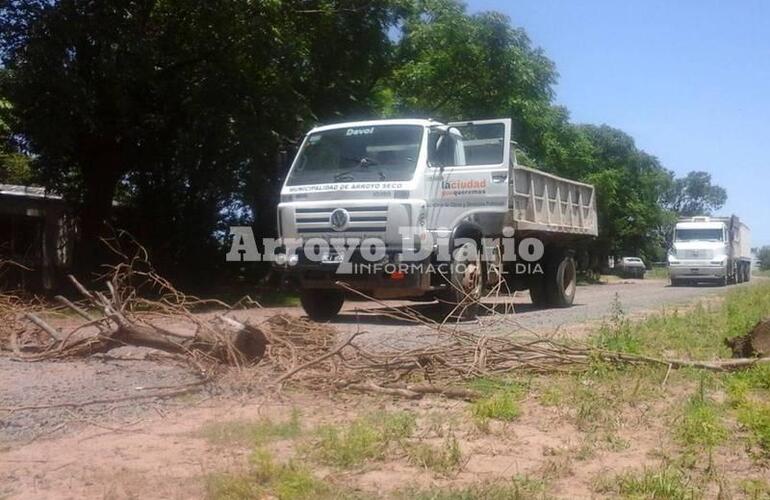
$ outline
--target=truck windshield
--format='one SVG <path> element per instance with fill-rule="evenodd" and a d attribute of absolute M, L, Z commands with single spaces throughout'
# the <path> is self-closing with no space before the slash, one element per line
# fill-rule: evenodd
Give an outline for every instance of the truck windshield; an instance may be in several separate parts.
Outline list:
<path fill-rule="evenodd" d="M 708 229 L 676 229 L 675 241 L 723 241 L 723 233 L 722 229 L 716 228 L 712 228 Z"/>
<path fill-rule="evenodd" d="M 423 134 L 423 127 L 412 125 L 384 125 L 377 126 L 342 128 L 310 134 L 299 154 L 287 182 L 289 186 L 308 184 L 314 184 L 371 181 L 403 181 L 410 180 L 414 174 Z"/>

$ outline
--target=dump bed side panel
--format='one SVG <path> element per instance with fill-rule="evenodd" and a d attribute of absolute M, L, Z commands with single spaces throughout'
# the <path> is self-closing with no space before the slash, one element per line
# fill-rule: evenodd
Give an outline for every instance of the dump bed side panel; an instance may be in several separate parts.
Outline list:
<path fill-rule="evenodd" d="M 737 225 L 737 230 L 736 232 L 738 240 L 736 242 L 736 250 L 737 252 L 736 257 L 746 260 L 751 260 L 751 236 L 749 227 L 744 224 L 739 222 Z"/>
<path fill-rule="evenodd" d="M 518 230 L 528 230 L 591 236 L 597 236 L 598 230 L 595 191 L 593 186 L 566 179 L 530 168 L 516 165 L 513 169 L 512 184 L 510 191 L 511 225 Z"/>

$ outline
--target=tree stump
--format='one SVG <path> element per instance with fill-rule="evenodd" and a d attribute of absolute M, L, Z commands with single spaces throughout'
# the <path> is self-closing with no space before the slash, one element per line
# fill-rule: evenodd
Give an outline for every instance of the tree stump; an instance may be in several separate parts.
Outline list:
<path fill-rule="evenodd" d="M 770 318 L 765 318 L 757 323 L 748 334 L 727 339 L 723 342 L 732 350 L 734 358 L 770 357 Z"/>

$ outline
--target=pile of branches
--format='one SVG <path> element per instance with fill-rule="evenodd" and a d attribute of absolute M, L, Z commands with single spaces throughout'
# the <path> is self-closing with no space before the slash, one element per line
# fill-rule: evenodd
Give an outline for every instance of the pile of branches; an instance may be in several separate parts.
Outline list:
<path fill-rule="evenodd" d="M 28 294 L 21 291 L 9 290 L 2 289 L 0 292 L 0 346 L 9 342 L 12 336 L 24 330 L 24 326 L 20 320 L 19 311 L 26 310 L 31 310 L 41 306 L 35 299 Z M 29 269 L 22 265 L 10 260 L 0 259 L 0 283 L 4 283 L 4 276 L 8 270 L 20 269 L 27 272 Z"/>
<path fill-rule="evenodd" d="M 259 328 L 231 319 L 224 314 L 206 315 L 193 312 L 202 308 L 233 309 L 226 304 L 215 300 L 203 300 L 183 294 L 153 269 L 144 248 L 138 245 L 134 255 L 127 255 L 107 241 L 108 246 L 122 258 L 120 263 L 106 267 L 107 271 L 98 280 L 107 290 L 90 290 L 72 275 L 68 276 L 81 298 L 75 301 L 62 296 L 56 296 L 59 306 L 55 309 L 27 311 L 20 316 L 33 325 L 38 333 L 45 333 L 44 341 L 19 340 L 18 331 L 11 331 L 10 346 L 18 359 L 33 361 L 84 357 L 107 352 L 120 347 L 131 346 L 149 347 L 184 357 L 203 372 L 209 371 L 206 365 L 217 364 L 242 366 L 259 362 L 268 346 L 265 334 Z M 59 314 L 64 312 L 80 320 L 76 325 L 63 331 L 52 326 L 43 313 Z M 14 321 L 19 321 L 18 305 L 11 305 L 7 314 L 14 316 Z"/>
<path fill-rule="evenodd" d="M 230 313 L 241 307 L 259 305 L 247 297 L 234 305 L 215 300 L 203 300 L 183 294 L 154 271 L 143 248 L 139 245 L 134 255 L 126 255 L 116 246 L 111 248 L 121 256 L 121 263 L 108 267 L 101 280 L 102 290 L 89 289 L 73 277 L 69 278 L 82 297 L 77 302 L 58 295 L 59 307 L 81 321 L 67 331 L 56 330 L 38 310 L 28 310 L 23 317 L 45 341 L 20 343 L 13 329 L 11 345 L 17 358 L 31 361 L 84 357 L 125 346 L 140 346 L 158 349 L 186 359 L 203 373 L 213 373 L 212 365 L 244 366 L 259 365 L 253 375 L 263 387 L 279 388 L 289 383 L 316 389 L 347 389 L 415 398 L 430 393 L 471 400 L 478 395 L 463 385 L 465 380 L 522 372 L 539 373 L 586 371 L 596 360 L 617 364 L 657 364 L 668 368 L 693 367 L 718 371 L 740 369 L 769 359 L 745 358 L 707 362 L 656 358 L 602 350 L 592 346 L 567 344 L 535 335 L 504 336 L 488 335 L 459 324 L 439 323 L 410 308 L 394 308 L 382 303 L 378 312 L 413 325 L 412 346 L 394 345 L 383 347 L 364 340 L 365 331 L 359 329 L 341 339 L 333 328 L 298 317 L 281 314 L 272 316 L 256 325 L 234 319 Z M 348 292 L 375 301 L 343 283 L 337 283 Z M 496 315 L 503 321 L 512 321 L 511 329 L 522 330 L 508 315 Z M 18 323 L 18 304 L 12 304 L 8 307 Z"/>
<path fill-rule="evenodd" d="M 381 302 L 378 312 L 414 325 L 412 341 L 420 344 L 416 347 L 392 346 L 383 348 L 361 340 L 364 331 L 357 330 L 334 345 L 328 344 L 329 335 L 325 333 L 323 342 L 307 339 L 318 334 L 311 328 L 301 328 L 289 336 L 278 335 L 271 337 L 272 349 L 266 359 L 271 371 L 279 374 L 272 379 L 274 384 L 294 383 L 313 388 L 327 387 L 385 394 L 417 399 L 425 394 L 437 394 L 464 399 L 473 399 L 479 395 L 466 388 L 462 382 L 480 377 L 489 377 L 523 372 L 534 373 L 578 372 L 586 370 L 597 361 L 618 365 L 642 364 L 663 366 L 669 370 L 686 367 L 718 371 L 727 371 L 746 368 L 758 363 L 770 362 L 770 358 L 753 357 L 710 361 L 659 358 L 605 350 L 583 344 L 570 344 L 539 336 L 532 332 L 522 336 L 486 335 L 458 324 L 439 323 L 408 307 L 395 308 Z M 299 326 L 300 319 L 281 316 L 278 321 L 288 326 L 287 332 Z M 351 293 L 378 302 L 343 283 L 337 284 Z M 505 320 L 511 322 L 511 329 L 523 330 L 514 320 Z"/>

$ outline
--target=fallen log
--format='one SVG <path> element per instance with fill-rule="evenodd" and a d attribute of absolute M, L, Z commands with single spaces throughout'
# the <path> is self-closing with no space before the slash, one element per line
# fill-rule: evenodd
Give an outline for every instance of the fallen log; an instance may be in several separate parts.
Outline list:
<path fill-rule="evenodd" d="M 109 287 L 110 295 L 89 290 L 72 276 L 68 276 L 91 308 L 101 311 L 102 317 L 94 318 L 83 308 L 64 298 L 58 298 L 59 302 L 79 316 L 89 321 L 62 337 L 58 331 L 38 315 L 31 313 L 25 314 L 25 318 L 49 336 L 52 341 L 28 354 L 16 353 L 20 358 L 33 361 L 56 358 L 85 357 L 108 352 L 119 347 L 130 346 L 146 347 L 193 358 L 197 360 L 207 360 L 232 365 L 255 364 L 263 358 L 269 342 L 265 334 L 260 328 L 220 315 L 209 321 L 195 320 L 196 333 L 189 335 L 177 334 L 146 321 L 132 314 L 124 296 L 113 282 Z M 98 329 L 98 334 L 73 339 L 73 334 L 87 326 Z M 192 317 L 187 310 L 181 317 Z"/>

